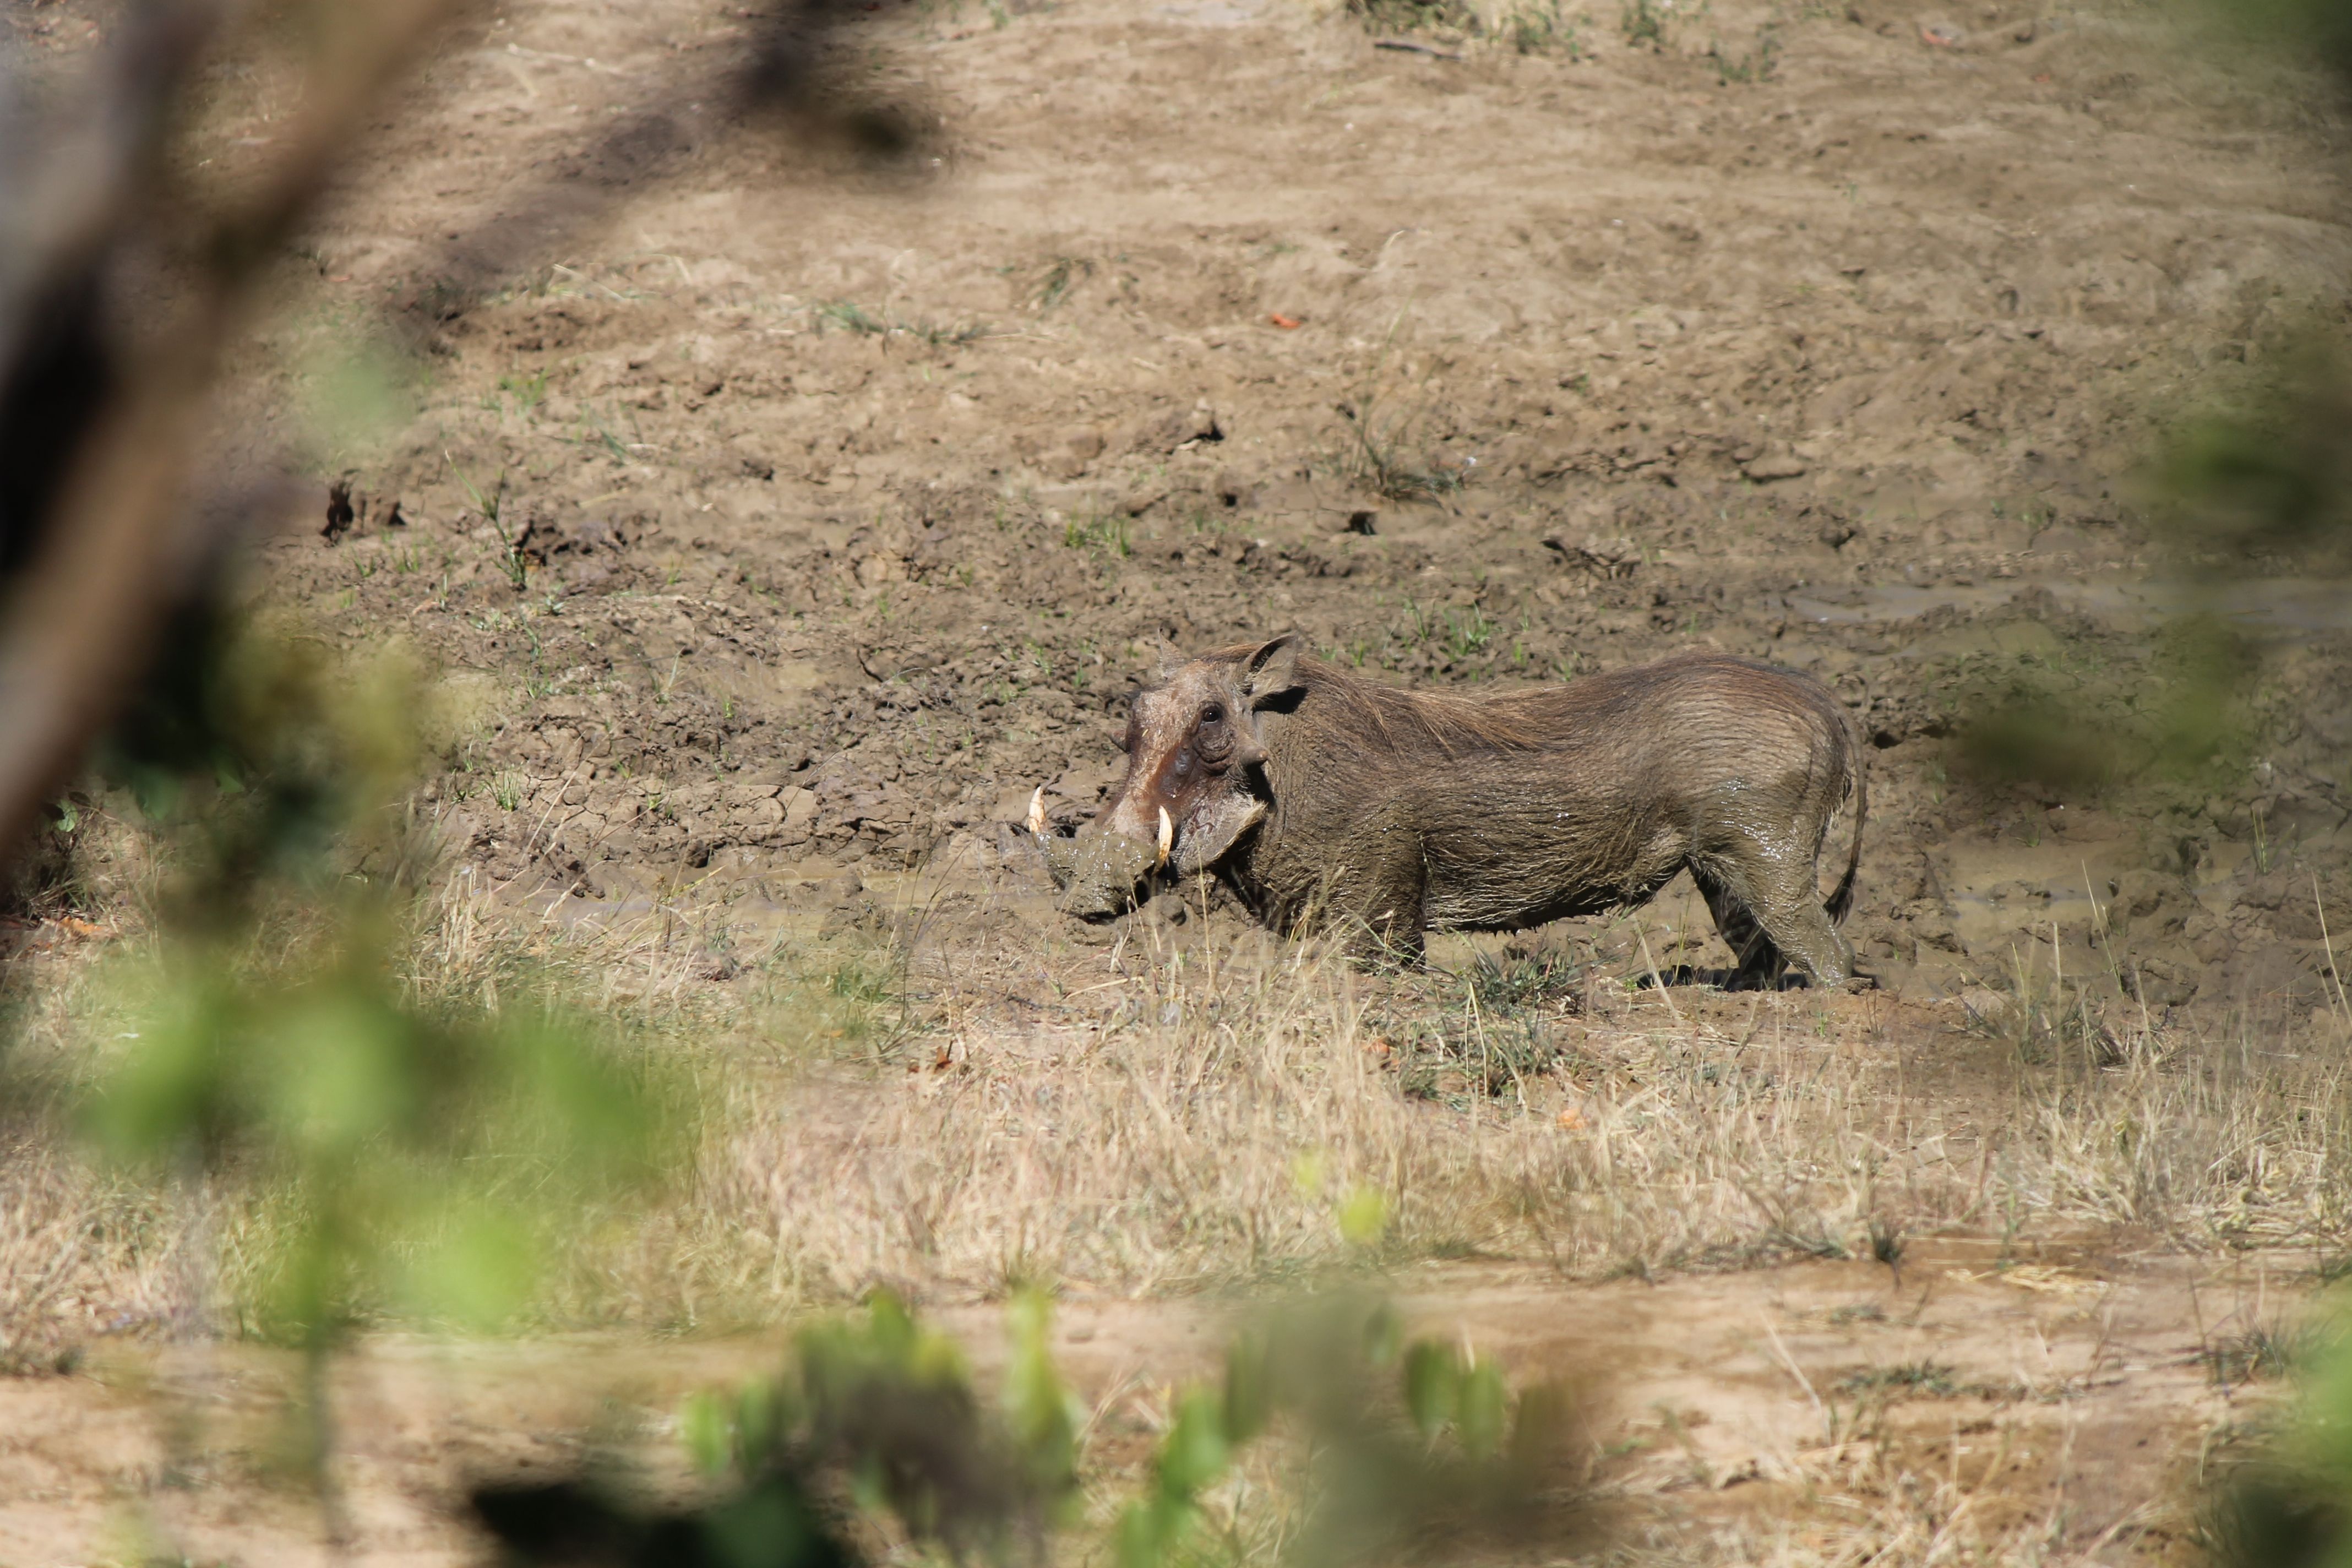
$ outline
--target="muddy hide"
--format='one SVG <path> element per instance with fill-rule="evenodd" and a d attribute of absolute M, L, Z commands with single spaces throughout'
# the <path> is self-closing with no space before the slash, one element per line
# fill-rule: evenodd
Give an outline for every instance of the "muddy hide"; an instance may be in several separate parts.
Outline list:
<path fill-rule="evenodd" d="M 1158 861 L 1152 847 L 1114 833 L 1091 827 L 1074 837 L 1043 835 L 1039 840 L 1048 871 L 1057 889 L 1056 909 L 1087 921 L 1110 920 L 1134 908 L 1138 888 Z"/>

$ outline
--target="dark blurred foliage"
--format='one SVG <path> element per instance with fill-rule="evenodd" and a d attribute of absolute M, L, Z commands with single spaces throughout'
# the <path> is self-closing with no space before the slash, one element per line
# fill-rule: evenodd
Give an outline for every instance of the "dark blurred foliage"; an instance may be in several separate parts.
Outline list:
<path fill-rule="evenodd" d="M 2352 1493 L 2318 1484 L 2317 1478 L 2292 1468 L 2266 1463 L 2251 1466 L 2231 1479 L 2205 1510 L 2200 1531 L 2208 1554 L 2219 1568 L 2338 1568 L 2352 1558 Z M 2352 1485 L 2352 1477 L 2339 1478 L 2334 1485 Z"/>
<path fill-rule="evenodd" d="M 2225 612 L 2235 584 L 2264 577 L 2331 585 L 2352 596 L 2352 370 L 2340 316 L 2315 317 L 2305 338 L 2214 394 L 2214 406 L 2170 432 L 2155 476 L 2151 521 L 2180 585 L 2185 610 L 2170 628 L 2179 650 L 2160 691 L 2173 706 L 2163 761 L 2174 766 L 2244 761 L 2252 733 L 2246 700 L 2266 665 L 2268 649 Z M 2274 1430 L 2251 1443 L 2253 1458 L 2223 1468 L 2200 1512 L 2200 1543 L 2210 1560 L 2228 1568 L 2352 1568 L 2352 1347 L 2340 1332 L 2314 1331 L 2292 1372 L 2305 1382 L 2300 1401 Z M 2210 11 L 2224 28 L 2298 63 L 2327 67 L 2338 95 L 2352 96 L 2352 5 L 2344 0 L 2215 0 Z M 2346 692 L 2318 692 L 2318 700 L 2343 703 Z"/>
<path fill-rule="evenodd" d="M 2259 572 L 2343 573 L 2352 565 L 2352 368 L 2333 353 L 2305 345 L 2257 376 L 2224 406 L 2189 422 L 2171 435 L 2157 478 L 2158 526 L 2176 556 L 2193 573 L 2232 576 Z"/>
<path fill-rule="evenodd" d="M 2230 33 L 2248 38 L 2298 63 L 2315 63 L 2328 68 L 2342 84 L 2352 85 L 2352 5 L 2346 0 L 2207 0 L 2207 6 Z"/>
<path fill-rule="evenodd" d="M 284 1190 L 281 1256 L 265 1299 L 237 1303 L 248 1327 L 309 1344 L 327 1344 L 350 1322 L 393 1306 L 489 1323 L 518 1311 L 554 1237 L 540 1223 L 650 1176 L 676 1106 L 609 1036 L 550 999 L 556 987 L 511 972 L 505 1001 L 458 959 L 423 979 L 408 958 L 441 916 L 423 896 L 436 851 L 403 805 L 419 764 L 420 676 L 390 664 L 346 664 L 292 627 L 263 626 L 234 599 L 233 546 L 278 515 L 273 467 L 296 454 L 244 454 L 244 473 L 216 472 L 194 447 L 150 439 L 133 456 L 154 469 L 138 516 L 115 504 L 106 524 L 121 546 L 81 561 L 92 470 L 108 467 L 138 398 L 160 387 L 194 404 L 250 293 L 374 119 L 366 107 L 443 28 L 468 21 L 457 0 L 395 0 L 359 14 L 322 0 L 244 10 L 197 0 L 159 0 L 128 13 L 81 82 L 27 96 L 0 80 L 0 228 L 25 241 L 0 257 L 0 744 L 14 748 L 12 789 L 79 781 L 18 833 L 0 819 L 1 913 L 56 906 L 99 800 L 135 824 L 152 878 L 152 953 L 120 981 L 148 1023 L 100 1074 L 82 1122 L 111 1156 L 192 1181 L 231 1179 Z M 845 0 L 784 0 L 764 15 L 708 93 L 740 121 L 781 112 L 794 132 L 845 127 L 852 142 L 880 147 L 834 54 L 836 30 L 862 11 Z M 511 268 L 679 165 L 676 99 L 649 101 L 549 179 L 530 225 L 459 238 L 457 248 Z M 304 111 L 236 181 L 184 177 L 181 141 L 201 122 L 207 70 L 250 55 L 299 75 Z M 527 1174 L 549 1202 L 500 1202 Z M 100 660 L 55 644 L 68 633 L 107 651 Z M 0 1079 L 0 1090 L 37 1100 L 33 1085 Z"/>
<path fill-rule="evenodd" d="M 348 667 L 289 634 L 206 615 L 174 628 L 184 660 L 136 703 L 107 751 L 108 769 L 141 804 L 148 853 L 161 865 L 157 942 L 114 977 L 139 1026 L 96 1078 L 80 1113 L 84 1129 L 114 1160 L 185 1177 L 229 1180 L 267 1197 L 273 1213 L 258 1282 L 235 1307 L 248 1331 L 320 1347 L 371 1313 L 391 1310 L 493 1328 L 527 1307 L 540 1267 L 585 1207 L 656 1178 L 670 1101 L 644 1062 L 517 965 L 500 967 L 488 952 L 451 952 L 446 931 L 430 963 L 411 961 L 451 913 L 422 897 L 431 854 L 401 805 L 417 756 L 415 675 L 394 662 Z"/>
<path fill-rule="evenodd" d="M 35 552 L 42 527 L 58 497 L 77 437 L 104 407 L 114 387 L 114 353 L 100 336 L 100 284 L 94 271 L 60 279 L 26 310 L 24 331 L 0 389 L 0 589 L 24 571 Z"/>
<path fill-rule="evenodd" d="M 1977 774 L 1997 782 L 2030 780 L 2067 795 L 2093 796 L 2156 780 L 2193 779 L 2218 766 L 2242 765 L 2256 741 L 2258 715 L 2242 700 L 2263 671 L 2262 645 L 2242 627 L 2213 610 L 2183 608 L 2162 620 L 2151 632 L 2141 659 L 2102 662 L 2088 671 L 2053 662 L 2020 663 L 1983 690 L 1957 732 L 1964 757 Z"/>
<path fill-rule="evenodd" d="M 19 58 L 0 56 L 0 873 L 55 848 L 39 805 L 70 784 L 103 735 L 135 701 L 147 709 L 125 753 L 172 727 L 171 699 L 191 697 L 187 638 L 205 637 L 238 544 L 283 520 L 301 453 L 247 449 L 240 428 L 214 428 L 213 380 L 250 323 L 265 280 L 299 239 L 317 204 L 379 123 L 379 101 L 435 42 L 480 14 L 464 0 L 294 0 L 253 8 L 203 0 L 152 0 L 125 9 L 78 79 L 29 88 Z M 852 0 L 782 0 L 752 19 L 745 46 L 700 81 L 674 81 L 631 107 L 488 218 L 459 232 L 396 294 L 406 305 L 376 328 L 385 342 L 407 344 L 558 252 L 572 235 L 686 167 L 695 150 L 719 135 L 771 134 L 796 164 L 817 146 L 846 146 L 854 167 L 906 165 L 931 117 L 881 97 L 839 46 L 843 30 L 877 7 Z M 188 152 L 205 126 L 211 79 L 260 61 L 282 77 L 297 110 L 262 153 L 230 172 Z"/>
<path fill-rule="evenodd" d="M 976 1393 L 959 1351 L 888 1296 L 802 1333 L 785 1375 L 690 1400 L 680 1426 L 691 1458 L 716 1489 L 698 1509 L 633 1507 L 618 1489 L 585 1480 L 483 1487 L 475 1495 L 476 1513 L 518 1563 L 820 1568 L 895 1555 L 890 1540 L 942 1550 L 954 1560 L 1046 1562 L 1053 1533 L 1084 1525 L 1076 1466 L 1083 1412 L 1051 1363 L 1045 1298 L 1021 1296 L 1009 1310 L 1012 1352 L 993 1409 Z M 1280 1560 L 1311 1568 L 1378 1562 L 1446 1561 L 1517 1540 L 1567 1545 L 1584 1521 L 1581 1489 L 1559 1481 L 1569 1425 L 1566 1398 L 1549 1385 L 1514 1394 L 1497 1366 L 1457 1343 L 1405 1339 L 1393 1314 L 1378 1305 L 1333 1299 L 1279 1314 L 1231 1343 L 1219 1381 L 1173 1391 L 1167 1424 L 1140 1480 L 1110 1517 L 1108 1548 L 1118 1568 L 1240 1562 L 1247 1548 L 1218 1521 L 1210 1495 L 1232 1477 L 1245 1448 L 1280 1431 L 1301 1458 L 1278 1527 Z"/>
<path fill-rule="evenodd" d="M 2228 789 L 2264 742 L 2261 692 L 2277 653 L 2296 641 L 2290 595 L 2335 584 L 2352 596 L 2352 360 L 2306 347 L 2214 386 L 2204 409 L 2165 432 L 2148 482 L 2146 511 L 2164 608 L 2137 658 L 2084 647 L 2075 659 L 2023 663 L 1976 691 L 1958 731 L 1962 760 L 1992 782 L 2031 780 L 2065 794 L 2090 794 L 2171 780 Z"/>
<path fill-rule="evenodd" d="M 575 1480 L 484 1487 L 471 1496 L 474 1516 L 514 1563 L 560 1565 L 563 1568 L 852 1568 L 863 1560 L 837 1530 L 835 1521 L 799 1477 L 778 1468 L 751 1481 L 723 1501 L 694 1510 L 636 1510 L 588 1482 Z"/>
<path fill-rule="evenodd" d="M 2306 1331 L 2294 1363 L 2285 1368 L 2305 1382 L 2300 1399 L 2251 1439 L 2236 1443 L 2237 1458 L 2226 1447 L 2219 1480 L 2200 1512 L 2199 1534 L 2209 1557 L 2221 1568 L 2352 1568 L 2352 1349 L 2338 1321 Z"/>

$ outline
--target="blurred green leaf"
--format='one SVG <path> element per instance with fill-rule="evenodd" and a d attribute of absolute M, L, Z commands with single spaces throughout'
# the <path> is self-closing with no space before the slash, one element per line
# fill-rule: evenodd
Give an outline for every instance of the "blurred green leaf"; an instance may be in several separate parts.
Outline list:
<path fill-rule="evenodd" d="M 1196 1388 L 1181 1396 L 1174 1419 L 1160 1446 L 1158 1472 L 1161 1494 L 1173 1499 L 1187 1499 L 1223 1478 L 1231 1455 L 1221 1401 Z"/>
<path fill-rule="evenodd" d="M 1460 1376 L 1454 1351 L 1433 1342 L 1417 1342 L 1407 1350 L 1402 1369 L 1402 1383 L 1406 1407 L 1417 1429 L 1425 1437 L 1433 1437 L 1456 1417 L 1460 1402 Z"/>
<path fill-rule="evenodd" d="M 1339 1214 L 1339 1224 L 1342 1237 L 1354 1246 L 1369 1247 L 1377 1243 L 1386 1233 L 1388 1222 L 1388 1205 L 1385 1196 L 1376 1188 L 1365 1184 L 1352 1189 L 1342 1203 Z"/>
<path fill-rule="evenodd" d="M 1457 1426 L 1465 1451 L 1474 1459 L 1490 1459 L 1501 1452 L 1508 1413 L 1508 1393 L 1499 1368 L 1491 1361 L 1473 1359 L 1463 1373 L 1459 1384 Z"/>
<path fill-rule="evenodd" d="M 1084 1411 L 1057 1374 L 1052 1357 L 1050 1341 L 1051 1305 L 1044 1292 L 1034 1288 L 1016 1294 L 1008 1310 L 1008 1331 L 1013 1345 L 1003 1393 L 1006 1419 L 1013 1447 L 1028 1472 L 1030 1483 L 1046 1497 L 1066 1492 L 1076 1485 L 1076 1436 Z"/>
<path fill-rule="evenodd" d="M 737 1463 L 736 1426 L 724 1396 L 711 1390 L 699 1390 L 688 1394 L 680 1408 L 679 1424 L 681 1441 L 696 1471 L 708 1478 L 719 1478 Z"/>
<path fill-rule="evenodd" d="M 1245 1331 L 1229 1349 L 1226 1361 L 1223 1425 L 1230 1441 L 1237 1445 L 1250 1441 L 1264 1432 L 1275 1411 L 1278 1392 L 1271 1340 L 1262 1331 Z"/>

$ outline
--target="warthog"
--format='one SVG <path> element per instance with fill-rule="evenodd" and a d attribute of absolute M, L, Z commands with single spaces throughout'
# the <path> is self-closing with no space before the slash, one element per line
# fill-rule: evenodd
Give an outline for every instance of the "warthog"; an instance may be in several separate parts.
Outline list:
<path fill-rule="evenodd" d="M 1505 931 L 1642 902 L 1687 868 L 1739 963 L 1739 984 L 1776 984 L 1791 963 L 1816 984 L 1837 984 L 1853 973 L 1853 952 L 1837 928 L 1851 904 L 1866 804 L 1859 737 L 1837 698 L 1811 679 L 1751 660 L 1700 652 L 1536 689 L 1476 698 L 1391 689 L 1309 656 L 1293 635 L 1165 664 L 1159 683 L 1134 695 L 1125 741 L 1127 773 L 1095 817 L 1072 837 L 1049 834 L 1036 796 L 1029 814 L 1067 913 L 1099 921 L 1126 911 L 1153 878 L 1214 872 L 1267 923 L 1286 931 L 1335 921 L 1353 931 L 1358 950 L 1417 958 L 1426 928 Z M 1825 890 L 1817 864 L 1837 818 L 1848 819 L 1842 873 Z"/>

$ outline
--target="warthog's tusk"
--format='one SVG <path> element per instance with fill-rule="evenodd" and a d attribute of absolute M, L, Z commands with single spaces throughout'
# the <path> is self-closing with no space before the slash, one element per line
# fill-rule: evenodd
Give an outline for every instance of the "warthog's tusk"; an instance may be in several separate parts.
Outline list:
<path fill-rule="evenodd" d="M 1046 829 L 1046 821 L 1043 800 L 1043 787 L 1041 784 L 1034 792 L 1028 809 L 1026 821 L 1028 828 L 1034 837 L 1045 837 Z"/>
<path fill-rule="evenodd" d="M 1172 823 L 1166 809 L 1163 805 L 1159 811 L 1158 841 L 1158 865 L 1164 866 L 1168 861 L 1171 854 L 1174 834 Z"/>

